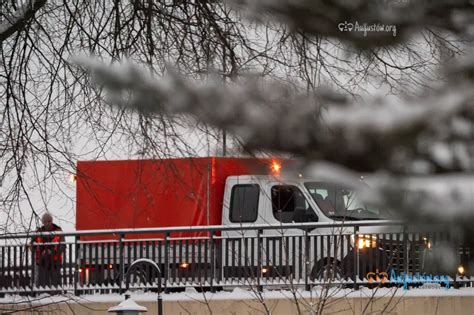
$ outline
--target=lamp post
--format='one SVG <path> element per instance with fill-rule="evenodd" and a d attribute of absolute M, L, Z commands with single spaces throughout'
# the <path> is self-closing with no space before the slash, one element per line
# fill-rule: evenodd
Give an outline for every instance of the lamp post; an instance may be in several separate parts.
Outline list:
<path fill-rule="evenodd" d="M 118 305 L 114 307 L 109 308 L 108 311 L 110 313 L 115 313 L 118 315 L 138 315 L 143 312 L 147 312 L 147 308 L 136 303 L 126 295 L 126 299 L 123 301 Z"/>
<path fill-rule="evenodd" d="M 131 265 L 125 274 L 126 284 L 126 290 L 128 291 L 129 288 L 130 276 L 134 270 L 141 266 L 146 265 L 152 266 L 157 272 L 158 276 L 158 282 L 157 305 L 157 311 L 158 315 L 163 315 L 163 306 L 161 292 L 162 291 L 161 284 L 161 271 L 159 267 L 153 260 L 145 258 L 135 260 Z M 121 304 L 125 302 L 125 301 L 121 303 Z M 146 312 L 146 307 L 145 310 Z"/>

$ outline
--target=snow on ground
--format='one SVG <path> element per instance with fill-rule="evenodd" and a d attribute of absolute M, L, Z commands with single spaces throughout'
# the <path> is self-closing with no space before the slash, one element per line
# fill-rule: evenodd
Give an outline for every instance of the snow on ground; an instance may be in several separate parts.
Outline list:
<path fill-rule="evenodd" d="M 382 288 L 376 289 L 362 288 L 356 291 L 349 289 L 330 289 L 329 298 L 366 298 L 375 297 L 380 298 L 385 297 L 389 298 L 393 296 L 400 297 L 469 297 L 474 296 L 474 286 L 469 288 L 451 289 L 440 288 L 426 289 L 417 289 L 403 290 L 403 288 Z M 124 295 L 116 294 L 101 294 L 77 296 L 70 294 L 54 296 L 44 294 L 36 298 L 15 296 L 6 296 L 0 299 L 0 304 L 4 304 L 13 303 L 17 304 L 26 303 L 36 303 L 45 304 L 66 302 L 91 303 L 99 303 L 114 302 L 118 303 L 124 300 Z M 248 300 L 255 299 L 256 296 L 254 292 L 237 288 L 232 291 L 223 291 L 214 293 L 208 292 L 205 293 L 206 300 L 210 301 L 225 300 Z M 204 293 L 200 293 L 189 287 L 185 292 L 164 294 L 162 295 L 164 302 L 183 301 L 204 301 Z M 292 292 L 285 290 L 265 290 L 261 293 L 264 299 L 293 299 Z M 131 298 L 138 302 L 147 302 L 156 301 L 157 297 L 156 293 L 132 292 Z M 321 297 L 322 292 L 321 288 L 317 288 L 310 291 L 298 290 L 296 295 L 300 298 L 308 299 Z"/>

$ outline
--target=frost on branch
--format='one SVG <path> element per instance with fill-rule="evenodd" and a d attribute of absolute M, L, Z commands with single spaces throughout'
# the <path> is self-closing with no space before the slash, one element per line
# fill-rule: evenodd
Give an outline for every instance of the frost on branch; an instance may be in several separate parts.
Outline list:
<path fill-rule="evenodd" d="M 327 161 L 336 167 L 324 166 L 329 179 L 338 180 L 347 185 L 357 186 L 358 180 L 355 174 L 361 172 L 372 174 L 371 188 L 360 191 L 364 200 L 378 207 L 388 206 L 396 210 L 397 214 L 412 224 L 440 224 L 449 231 L 454 227 L 462 234 L 459 238 L 470 239 L 474 233 L 472 225 L 474 219 L 472 195 L 474 162 L 474 123 L 473 54 L 466 54 L 467 58 L 447 65 L 443 82 L 423 82 L 427 88 L 416 96 L 402 96 L 395 98 L 371 96 L 355 101 L 328 89 L 320 89 L 313 93 L 295 89 L 285 84 L 269 83 L 248 79 L 242 83 L 197 82 L 189 80 L 171 70 L 165 76 L 158 78 L 152 76 L 146 71 L 126 63 L 112 67 L 90 58 L 78 59 L 78 64 L 90 71 L 97 83 L 103 86 L 111 103 L 145 113 L 157 112 L 172 115 L 190 115 L 207 124 L 224 129 L 237 136 L 247 150 L 289 153 L 309 161 Z M 335 37 L 363 48 L 396 44 L 405 40 L 407 35 L 426 27 L 454 33 L 462 39 L 473 39 L 473 9 L 471 1 L 409 1 L 389 10 L 380 9 L 375 3 L 391 1 L 350 1 L 228 0 L 240 7 L 256 13 L 258 18 L 272 17 L 289 25 L 293 30 L 307 35 Z M 342 32 L 338 27 L 340 23 L 355 20 L 366 23 L 394 24 L 397 28 L 397 36 L 383 32 L 366 37 L 359 32 Z M 319 174 L 312 170 L 308 175 Z"/>
<path fill-rule="evenodd" d="M 392 45 L 402 42 L 409 36 L 419 31 L 424 27 L 448 30 L 458 35 L 472 38 L 474 34 L 474 7 L 472 1 L 466 0 L 401 1 L 391 0 L 339 0 L 333 1 L 311 0 L 228 0 L 226 1 L 243 11 L 249 16 L 260 20 L 264 20 L 269 17 L 276 21 L 282 21 L 295 31 L 318 36 L 327 36 L 334 37 L 350 42 L 362 48 Z M 367 37 L 361 32 L 343 30 L 344 24 L 349 23 L 351 30 L 357 22 L 372 25 L 395 26 L 397 32 L 376 32 Z"/>
<path fill-rule="evenodd" d="M 457 252 L 458 242 L 465 244 L 472 244 L 474 213 L 474 175 L 461 173 L 441 174 L 423 176 L 395 175 L 384 172 L 373 173 L 362 178 L 357 174 L 341 167 L 327 162 L 314 162 L 308 164 L 301 172 L 310 178 L 317 178 L 321 180 L 338 183 L 357 192 L 357 196 L 364 204 L 376 209 L 388 209 L 396 219 L 401 219 L 414 227 L 418 233 L 428 232 L 434 230 L 442 232 L 448 232 L 451 237 L 448 242 L 437 242 L 437 246 L 431 261 L 427 260 L 426 263 L 430 264 L 429 268 L 436 272 L 451 273 L 459 264 Z M 450 259 L 443 259 L 443 255 Z M 386 233 L 382 229 L 380 233 Z"/>
<path fill-rule="evenodd" d="M 299 93 L 287 86 L 274 84 L 264 85 L 255 83 L 224 85 L 214 82 L 204 84 L 188 80 L 172 71 L 160 78 L 154 78 L 147 72 L 129 64 L 124 64 L 110 67 L 94 59 L 82 58 L 77 62 L 90 71 L 97 83 L 104 87 L 111 103 L 146 113 L 159 112 L 171 115 L 179 114 L 190 115 L 203 122 L 225 129 L 241 138 L 242 142 L 248 149 L 277 151 L 294 154 L 308 161 L 329 161 L 317 171 L 310 169 L 305 174 L 312 177 L 328 179 L 357 187 L 358 179 L 353 171 L 371 173 L 372 179 L 370 189 L 362 191 L 363 199 L 376 206 L 396 209 L 398 216 L 413 224 L 443 224 L 443 228 L 451 229 L 454 222 L 465 222 L 465 226 L 455 225 L 469 237 L 474 234 L 470 224 L 474 219 L 472 195 L 473 179 L 466 175 L 458 176 L 459 172 L 472 173 L 474 166 L 474 114 L 473 107 L 474 91 L 470 77 L 472 63 L 464 60 L 455 71 L 455 78 L 437 89 L 428 91 L 418 98 L 399 99 L 371 97 L 357 103 L 327 89 L 321 89 L 315 94 Z"/>
<path fill-rule="evenodd" d="M 302 171 L 306 176 L 336 183 L 358 191 L 359 197 L 366 203 L 378 207 L 384 207 L 388 205 L 397 210 L 397 215 L 407 220 L 419 221 L 425 224 L 441 222 L 445 223 L 452 223 L 449 227 L 457 228 L 462 221 L 470 226 L 474 215 L 474 175 L 458 173 L 418 176 L 402 175 L 394 176 L 384 172 L 374 173 L 361 177 L 356 173 L 328 162 L 313 162 L 306 165 Z"/>
<path fill-rule="evenodd" d="M 282 84 L 258 84 L 250 79 L 244 84 L 224 85 L 218 82 L 199 83 L 186 79 L 171 70 L 162 78 L 154 78 L 147 72 L 127 63 L 110 67 L 94 59 L 82 58 L 77 62 L 91 72 L 96 81 L 106 89 L 108 98 L 111 103 L 143 112 L 159 112 L 190 115 L 208 124 L 227 130 L 239 137 L 246 148 L 252 150 L 267 150 L 295 154 L 310 160 L 325 160 L 357 171 L 370 172 L 384 170 L 396 173 L 442 173 L 454 171 L 472 171 L 474 167 L 474 114 L 472 101 L 474 94 L 471 80 L 461 79 L 452 84 L 446 84 L 417 98 L 396 99 L 375 97 L 368 97 L 358 102 L 353 102 L 327 89 L 321 89 L 316 93 L 299 92 Z M 456 77 L 463 77 L 458 70 Z"/>

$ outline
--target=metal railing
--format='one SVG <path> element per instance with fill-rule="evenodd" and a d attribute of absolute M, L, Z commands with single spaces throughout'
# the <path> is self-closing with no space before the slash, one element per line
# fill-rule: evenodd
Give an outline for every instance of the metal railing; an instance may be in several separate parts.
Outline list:
<path fill-rule="evenodd" d="M 244 286 L 260 290 L 264 287 L 272 288 L 301 287 L 308 289 L 315 285 L 331 284 L 357 288 L 361 285 L 401 285 L 393 281 L 394 275 L 413 275 L 429 273 L 434 276 L 446 271 L 436 270 L 436 250 L 455 241 L 453 236 L 431 229 L 420 231 L 420 227 L 415 231 L 395 221 L 361 221 L 354 223 L 301 223 L 295 224 L 239 226 L 211 226 L 141 229 L 125 229 L 67 232 L 55 233 L 67 239 L 60 243 L 33 243 L 36 237 L 50 237 L 51 233 L 25 233 L 0 236 L 0 293 L 26 294 L 72 292 L 76 294 L 122 292 L 125 288 L 125 274 L 134 261 L 145 258 L 156 263 L 162 272 L 159 276 L 151 266 L 144 265 L 132 273 L 129 287 L 151 290 L 155 289 L 160 279 L 165 292 L 190 286 L 203 288 L 213 291 L 226 287 Z M 439 284 L 471 285 L 473 279 L 466 274 L 460 275 L 453 270 L 445 275 L 447 280 Z M 456 243 L 460 263 L 471 260 L 471 245 Z"/>

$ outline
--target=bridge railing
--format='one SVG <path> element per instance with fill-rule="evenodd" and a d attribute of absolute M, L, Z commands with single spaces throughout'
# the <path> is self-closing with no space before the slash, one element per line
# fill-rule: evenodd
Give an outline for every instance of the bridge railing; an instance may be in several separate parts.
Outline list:
<path fill-rule="evenodd" d="M 159 276 L 165 292 L 191 286 L 215 291 L 222 288 L 239 286 L 260 290 L 264 288 L 310 288 L 316 285 L 338 285 L 348 287 L 383 285 L 432 285 L 442 286 L 471 284 L 474 280 L 470 277 L 466 262 L 471 260 L 472 246 L 460 243 L 455 236 L 435 229 L 411 228 L 395 221 L 360 221 L 353 223 L 302 223 L 276 225 L 183 227 L 169 228 L 100 230 L 55 233 L 65 240 L 59 243 L 36 243 L 37 236 L 51 240 L 51 233 L 25 233 L 0 236 L 0 292 L 6 294 L 35 294 L 43 292 L 54 293 L 72 292 L 76 294 L 122 292 L 126 286 L 125 273 L 135 260 L 145 258 L 157 264 L 161 272 L 145 264 L 134 271 L 129 280 L 129 287 L 155 291 Z M 439 268 L 438 259 L 447 247 L 459 249 L 454 254 L 455 264 L 448 270 Z M 465 270 L 458 269 L 462 264 Z"/>

